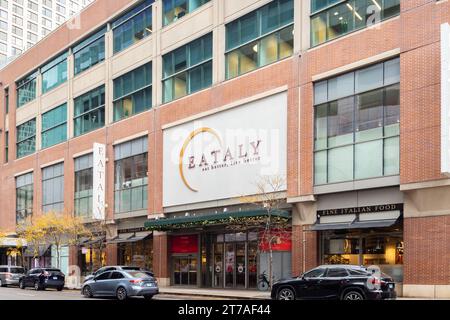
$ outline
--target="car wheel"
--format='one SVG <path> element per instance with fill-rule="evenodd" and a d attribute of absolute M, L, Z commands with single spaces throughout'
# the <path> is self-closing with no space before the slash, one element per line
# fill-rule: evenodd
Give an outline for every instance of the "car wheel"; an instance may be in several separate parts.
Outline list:
<path fill-rule="evenodd" d="M 278 291 L 277 300 L 295 300 L 295 294 L 293 290 L 289 288 L 283 288 Z"/>
<path fill-rule="evenodd" d="M 85 286 L 87 287 L 84 287 L 83 292 L 84 297 L 88 298 L 92 298 L 93 296 L 91 288 L 89 286 Z"/>
<path fill-rule="evenodd" d="M 153 295 L 144 295 L 144 299 L 147 300 L 152 300 L 153 299 Z"/>
<path fill-rule="evenodd" d="M 21 289 L 25 289 L 25 286 L 23 281 L 21 281 L 23 280 L 19 281 L 19 288 Z"/>
<path fill-rule="evenodd" d="M 364 296 L 358 291 L 351 290 L 351 291 L 346 292 L 343 297 L 343 300 L 350 300 L 348 301 L 357 300 L 364 300 Z"/>
<path fill-rule="evenodd" d="M 127 299 L 127 292 L 125 288 L 123 287 L 119 287 L 116 291 L 116 296 L 118 300 L 123 301 Z"/>
<path fill-rule="evenodd" d="M 40 281 L 35 281 L 34 285 L 34 289 L 37 291 L 41 290 L 45 290 L 45 288 L 38 282 Z"/>

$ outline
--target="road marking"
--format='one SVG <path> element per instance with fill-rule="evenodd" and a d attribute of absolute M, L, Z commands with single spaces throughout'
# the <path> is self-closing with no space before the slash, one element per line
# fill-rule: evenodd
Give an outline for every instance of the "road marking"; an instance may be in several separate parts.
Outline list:
<path fill-rule="evenodd" d="M 30 296 L 33 297 L 37 295 L 33 294 L 28 294 L 20 293 L 16 293 L 17 295 L 24 296 Z"/>

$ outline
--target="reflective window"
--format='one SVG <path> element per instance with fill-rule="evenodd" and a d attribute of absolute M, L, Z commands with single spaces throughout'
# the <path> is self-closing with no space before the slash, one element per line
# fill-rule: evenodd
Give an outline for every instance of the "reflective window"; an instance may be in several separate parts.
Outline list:
<path fill-rule="evenodd" d="M 163 0 L 163 25 L 165 26 L 171 23 L 176 21 L 184 16 L 189 13 L 195 10 L 201 6 L 209 2 L 211 0 Z"/>
<path fill-rule="evenodd" d="M 123 213 L 147 209 L 148 189 L 148 179 L 147 175 L 148 169 L 148 138 L 144 137 L 132 141 L 121 144 L 115 147 L 114 151 L 115 155 L 115 213 Z"/>
<path fill-rule="evenodd" d="M 150 109 L 152 105 L 152 64 L 148 63 L 114 80 L 114 121 L 117 121 Z"/>
<path fill-rule="evenodd" d="M 275 0 L 267 5 L 236 20 L 226 25 L 226 78 L 230 79 L 258 68 L 291 56 L 293 52 L 293 35 L 294 29 L 293 22 L 294 4 L 293 0 Z"/>
<path fill-rule="evenodd" d="M 93 153 L 86 155 L 82 156 L 75 159 L 75 182 L 74 203 L 74 207 L 75 215 L 79 217 L 88 217 L 92 215 L 92 207 L 93 185 Z"/>
<path fill-rule="evenodd" d="M 115 20 L 112 24 L 113 31 L 114 53 L 117 53 L 127 48 L 148 36 L 152 34 L 152 5 L 155 0 L 144 0 L 141 4 L 136 7 Z"/>
<path fill-rule="evenodd" d="M 67 105 L 66 103 L 47 112 L 42 115 L 42 130 L 41 134 L 42 142 L 42 148 L 46 148 L 57 144 L 67 140 Z"/>
<path fill-rule="evenodd" d="M 60 56 L 41 68 L 42 78 L 42 93 L 45 93 L 65 82 L 67 79 L 67 58 L 68 54 L 64 52 L 64 54 Z"/>
<path fill-rule="evenodd" d="M 362 28 L 368 27 L 399 14 L 400 12 L 400 0 L 350 0 L 346 1 L 336 0 L 312 0 L 311 34 L 311 45 L 315 46 Z"/>
<path fill-rule="evenodd" d="M 16 223 L 19 224 L 25 222 L 32 215 L 33 209 L 33 173 L 30 173 L 16 177 L 15 184 L 16 182 Z"/>
<path fill-rule="evenodd" d="M 319 82 L 314 85 L 315 109 L 315 154 L 314 171 L 315 185 L 348 181 L 393 175 L 399 175 L 400 93 L 399 83 L 393 83 L 395 79 L 399 80 L 399 76 L 395 72 L 399 73 L 399 58 L 392 60 L 324 81 Z"/>
<path fill-rule="evenodd" d="M 74 135 L 78 136 L 96 129 L 103 127 L 105 123 L 105 87 L 101 86 L 81 96 L 74 99 Z"/>
<path fill-rule="evenodd" d="M 194 41 L 163 56 L 163 78 L 164 102 L 166 103 L 179 98 L 211 86 L 212 84 L 212 32 Z"/>
<path fill-rule="evenodd" d="M 32 119 L 18 126 L 17 127 L 16 148 L 17 152 L 16 156 L 19 158 L 29 155 L 35 152 L 36 148 L 36 119 Z"/>
<path fill-rule="evenodd" d="M 83 41 L 73 48 L 74 62 L 74 74 L 76 75 L 86 70 L 99 63 L 105 59 L 105 39 L 106 27 L 101 30 L 87 39 Z"/>
<path fill-rule="evenodd" d="M 52 211 L 57 213 L 61 212 L 64 208 L 64 163 L 60 163 L 42 169 L 42 209 L 44 213 Z"/>
<path fill-rule="evenodd" d="M 17 91 L 17 108 L 18 108 L 32 101 L 36 98 L 36 79 L 38 72 L 37 74 L 37 71 L 32 74 L 22 79 L 16 83 Z"/>

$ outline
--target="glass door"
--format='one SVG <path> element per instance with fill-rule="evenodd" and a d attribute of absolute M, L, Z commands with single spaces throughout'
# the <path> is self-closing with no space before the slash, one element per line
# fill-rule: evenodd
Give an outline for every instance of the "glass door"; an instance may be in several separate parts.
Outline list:
<path fill-rule="evenodd" d="M 173 257 L 173 281 L 174 285 L 197 285 L 197 257 Z"/>
<path fill-rule="evenodd" d="M 246 244 L 245 242 L 235 243 L 236 262 L 235 269 L 236 270 L 235 277 L 235 287 L 238 288 L 245 288 L 246 286 Z"/>
<path fill-rule="evenodd" d="M 223 243 L 217 243 L 215 244 L 214 245 L 214 274 L 213 287 L 218 287 L 223 288 L 224 273 L 223 252 Z"/>
<path fill-rule="evenodd" d="M 235 252 L 234 243 L 226 243 L 225 246 L 225 287 L 234 287 L 235 263 L 236 265 Z"/>

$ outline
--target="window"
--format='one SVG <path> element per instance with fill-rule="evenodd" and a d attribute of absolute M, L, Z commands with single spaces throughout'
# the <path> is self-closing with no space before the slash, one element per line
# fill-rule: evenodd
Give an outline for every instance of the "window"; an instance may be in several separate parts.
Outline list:
<path fill-rule="evenodd" d="M 74 60 L 74 71 L 75 75 L 76 75 L 86 70 L 99 63 L 105 59 L 105 39 L 106 27 L 101 30 L 79 44 L 73 48 Z"/>
<path fill-rule="evenodd" d="M 4 91 L 5 107 L 5 114 L 8 114 L 9 112 L 9 88 L 6 88 Z"/>
<path fill-rule="evenodd" d="M 314 84 L 315 114 L 315 161 L 314 165 L 316 185 L 372 178 L 399 174 L 399 158 L 400 88 L 399 83 L 400 79 L 399 58 L 388 61 Z"/>
<path fill-rule="evenodd" d="M 398 15 L 400 12 L 400 0 L 350 0 L 346 1 L 332 0 L 312 0 L 311 35 L 311 45 L 315 46 L 362 28 L 369 26 L 391 17 Z"/>
<path fill-rule="evenodd" d="M 46 65 L 41 68 L 42 78 L 42 93 L 45 93 L 65 82 L 67 79 L 67 59 L 68 53 L 65 53 L 60 56 Z"/>
<path fill-rule="evenodd" d="M 75 98 L 74 103 L 74 132 L 75 136 L 78 136 L 96 129 L 103 127 L 105 123 L 105 87 L 101 86 L 79 97 Z"/>
<path fill-rule="evenodd" d="M 111 279 L 121 279 L 125 278 L 123 274 L 119 272 L 112 272 Z"/>
<path fill-rule="evenodd" d="M 195 10 L 201 6 L 209 2 L 211 0 L 163 0 L 163 25 L 165 26 L 171 23 L 176 21 L 184 16 L 189 13 Z"/>
<path fill-rule="evenodd" d="M 98 281 L 104 280 L 108 280 L 109 279 L 111 274 L 113 273 L 109 271 L 110 272 L 105 272 L 97 276 L 96 279 Z"/>
<path fill-rule="evenodd" d="M 38 4 L 34 2 L 30 1 L 28 1 L 28 8 L 34 10 L 34 11 L 38 11 Z"/>
<path fill-rule="evenodd" d="M 117 121 L 150 109 L 152 105 L 152 64 L 148 63 L 114 80 L 114 121 Z"/>
<path fill-rule="evenodd" d="M 293 52 L 293 36 L 294 28 L 293 24 L 294 0 L 275 0 L 267 5 L 236 20 L 226 25 L 226 78 L 230 79 L 254 70 L 258 68 L 291 56 Z"/>
<path fill-rule="evenodd" d="M 36 83 L 37 71 L 32 74 L 24 78 L 16 83 L 17 91 L 17 108 L 18 108 L 24 105 L 29 102 L 33 101 L 36 97 Z"/>
<path fill-rule="evenodd" d="M 8 1 L 6 0 L 0 0 L 0 7 L 7 9 L 8 9 Z"/>
<path fill-rule="evenodd" d="M 148 167 L 148 158 L 147 154 L 148 146 L 148 138 L 144 137 L 118 145 L 114 148 L 115 158 L 115 213 L 122 213 L 147 209 L 148 187 L 147 189 L 148 181 L 147 175 Z"/>
<path fill-rule="evenodd" d="M 26 221 L 32 215 L 33 209 L 33 173 L 30 173 L 16 177 L 16 223 L 18 224 Z"/>
<path fill-rule="evenodd" d="M 335 278 L 346 277 L 348 276 L 348 272 L 343 268 L 332 268 L 328 269 L 326 277 Z"/>
<path fill-rule="evenodd" d="M 47 112 L 42 115 L 42 130 L 41 134 L 42 142 L 42 148 L 46 148 L 55 145 L 67 140 L 67 104 L 63 104 Z"/>
<path fill-rule="evenodd" d="M 64 208 L 64 163 L 60 163 L 42 169 L 42 209 L 44 213 L 51 212 L 49 211 L 57 212 L 61 212 Z"/>
<path fill-rule="evenodd" d="M 75 215 L 79 217 L 88 217 L 92 215 L 92 207 L 93 185 L 93 154 L 88 154 L 75 159 L 75 184 L 74 203 L 74 207 Z"/>
<path fill-rule="evenodd" d="M 114 53 L 117 53 L 129 47 L 135 43 L 152 34 L 152 5 L 155 0 L 144 0 L 141 4 L 114 21 L 112 24 L 113 31 Z"/>
<path fill-rule="evenodd" d="M 318 269 L 314 269 L 304 274 L 304 277 L 307 278 L 317 278 L 323 276 L 325 272 L 325 269 L 319 268 Z"/>
<path fill-rule="evenodd" d="M 9 131 L 6 131 L 5 134 L 5 163 L 8 163 L 9 159 Z"/>
<path fill-rule="evenodd" d="M 17 159 L 31 154 L 35 152 L 36 148 L 36 119 L 33 119 L 18 126 L 17 127 L 17 141 L 16 145 L 17 151 Z"/>
<path fill-rule="evenodd" d="M 194 41 L 163 56 L 163 79 L 164 101 L 166 103 L 208 87 L 212 86 L 212 32 Z"/>

